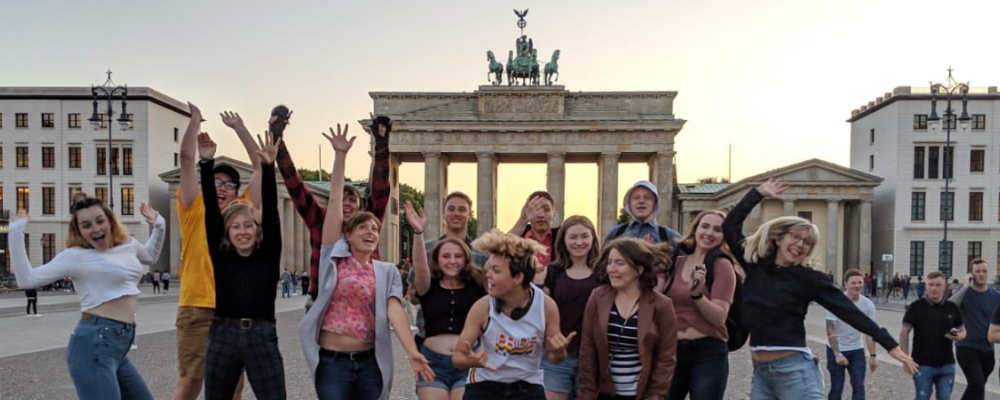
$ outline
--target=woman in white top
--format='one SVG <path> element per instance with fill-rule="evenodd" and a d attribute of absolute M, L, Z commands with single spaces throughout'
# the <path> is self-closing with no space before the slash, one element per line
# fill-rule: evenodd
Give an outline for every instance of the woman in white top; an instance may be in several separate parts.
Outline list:
<path fill-rule="evenodd" d="M 473 248 L 491 255 L 485 266 L 488 296 L 481 298 L 471 307 L 457 346 L 451 357 L 455 368 L 471 368 L 463 399 L 486 400 L 496 399 L 545 400 L 541 364 L 543 353 L 542 344 L 549 362 L 557 364 L 567 357 L 567 348 L 576 332 L 564 337 L 560 331 L 558 307 L 555 302 L 531 283 L 538 264 L 535 254 L 546 250 L 538 242 L 494 230 L 473 241 Z M 479 342 L 479 349 L 474 351 L 472 343 Z"/>
<path fill-rule="evenodd" d="M 145 246 L 130 236 L 115 215 L 101 200 L 79 193 L 74 196 L 70 211 L 72 215 L 66 242 L 66 248 L 48 263 L 37 268 L 31 267 L 25 248 L 24 235 L 28 215 L 22 209 L 10 225 L 9 245 L 12 267 L 20 288 L 36 288 L 67 277 L 72 278 L 81 301 L 82 317 L 71 336 L 66 354 L 68 368 L 80 399 L 153 399 L 141 376 L 126 356 L 135 337 L 135 314 L 139 290 L 137 286 L 142 273 L 142 264 L 153 264 L 158 258 L 164 236 L 165 220 L 147 204 L 141 204 L 140 211 L 146 221 L 155 228 Z"/>

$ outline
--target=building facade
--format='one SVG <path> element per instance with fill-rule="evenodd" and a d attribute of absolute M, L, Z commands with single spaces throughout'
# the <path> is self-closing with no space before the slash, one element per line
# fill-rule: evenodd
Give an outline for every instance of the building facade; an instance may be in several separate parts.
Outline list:
<path fill-rule="evenodd" d="M 0 87 L 0 211 L 0 276 L 10 275 L 10 260 L 7 253 L 7 218 L 14 216 L 18 209 L 26 209 L 31 219 L 26 233 L 27 247 L 32 265 L 41 265 L 64 248 L 70 217 L 69 208 L 72 195 L 80 190 L 102 199 L 113 195 L 114 209 L 131 235 L 144 242 L 150 229 L 139 212 L 139 204 L 148 202 L 165 217 L 169 217 L 169 201 L 166 183 L 157 178 L 158 173 L 177 167 L 180 133 L 190 118 L 185 104 L 150 88 L 130 86 L 127 107 L 131 125 L 124 129 L 115 121 L 102 120 L 101 127 L 95 130 L 88 121 L 93 113 L 93 99 L 89 87 Z M 166 257 L 161 257 L 155 268 L 170 265 Z M 106 113 L 106 102 L 98 102 L 98 113 Z M 115 120 L 120 110 L 120 99 L 114 101 Z M 109 150 L 108 123 L 112 128 Z"/>
<path fill-rule="evenodd" d="M 1000 262 L 1000 146 L 997 142 L 1000 119 L 1000 94 L 996 87 L 972 88 L 968 96 L 968 112 L 972 119 L 969 129 L 963 130 L 959 124 L 951 122 L 950 148 L 947 143 L 944 118 L 938 129 L 929 129 L 928 116 L 931 111 L 930 88 L 899 87 L 852 112 L 848 121 L 851 125 L 851 167 L 883 178 L 884 182 L 875 189 L 874 197 L 872 249 L 876 261 L 893 274 L 919 276 L 938 269 L 950 276 L 962 277 L 967 273 L 969 260 L 984 258 L 996 267 Z M 937 103 L 939 115 L 943 118 L 946 103 L 939 94 Z M 957 97 L 951 107 L 961 114 L 961 100 Z M 948 220 L 947 242 L 944 241 L 944 220 Z M 945 177 L 950 177 L 948 194 L 945 190 Z"/>

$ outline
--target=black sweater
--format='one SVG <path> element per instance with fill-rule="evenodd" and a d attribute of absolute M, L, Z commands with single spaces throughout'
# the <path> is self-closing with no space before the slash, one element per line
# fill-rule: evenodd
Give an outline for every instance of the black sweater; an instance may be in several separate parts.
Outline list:
<path fill-rule="evenodd" d="M 747 275 L 743 284 L 744 310 L 743 320 L 750 333 L 750 346 L 807 347 L 804 322 L 810 302 L 816 302 L 862 333 L 870 336 L 885 349 L 890 350 L 899 346 L 886 329 L 880 327 L 863 313 L 821 272 L 799 265 L 781 268 L 774 264 L 774 255 L 752 264 L 743 258 L 743 223 L 750 211 L 762 201 L 764 197 L 755 189 L 751 189 L 736 207 L 729 212 L 723 226 L 725 240 L 745 270 Z"/>
<path fill-rule="evenodd" d="M 282 242 L 277 204 L 277 192 L 274 164 L 262 164 L 262 221 L 263 239 L 248 257 L 240 256 L 234 248 L 223 250 L 220 245 L 223 238 L 228 235 L 217 200 L 217 192 L 214 182 L 214 160 L 202 160 L 200 164 L 201 186 L 205 209 L 205 218 L 207 242 L 214 269 L 216 293 L 216 316 L 227 318 L 243 318 L 275 320 L 275 301 L 282 247 Z"/>

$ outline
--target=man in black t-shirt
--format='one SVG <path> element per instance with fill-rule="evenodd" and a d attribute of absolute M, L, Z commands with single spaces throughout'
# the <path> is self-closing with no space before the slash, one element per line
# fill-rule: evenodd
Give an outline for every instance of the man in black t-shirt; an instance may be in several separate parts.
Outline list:
<path fill-rule="evenodd" d="M 918 372 L 914 377 L 916 400 L 928 400 L 933 390 L 937 392 L 937 398 L 950 398 L 954 382 L 955 372 L 955 360 L 952 343 L 963 340 L 966 334 L 959 307 L 945 298 L 944 293 L 947 282 L 946 277 L 937 270 L 927 275 L 925 297 L 911 303 L 903 318 L 903 324 L 900 335 L 900 345 L 904 352 L 910 352 L 909 339 L 911 329 L 913 333 L 912 358 L 919 366 Z"/>

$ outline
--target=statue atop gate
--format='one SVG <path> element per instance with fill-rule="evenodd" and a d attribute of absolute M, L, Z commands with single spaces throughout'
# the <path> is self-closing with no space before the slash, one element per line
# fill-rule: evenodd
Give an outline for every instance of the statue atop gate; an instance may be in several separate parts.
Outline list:
<path fill-rule="evenodd" d="M 521 35 L 515 40 L 515 49 L 510 51 L 505 70 L 508 86 L 515 85 L 519 81 L 522 86 L 530 85 L 535 86 L 541 85 L 541 70 L 537 55 L 539 50 L 534 48 L 533 40 L 524 34 L 523 30 L 527 24 L 525 18 L 528 13 L 528 9 L 521 11 L 514 9 L 514 13 L 519 18 L 517 25 L 521 31 Z M 545 64 L 545 85 L 552 85 L 554 75 L 558 81 L 558 67 L 557 62 L 559 55 L 559 50 L 554 51 L 551 61 Z M 493 56 L 492 51 L 488 51 L 489 70 L 488 79 L 495 87 L 502 84 L 503 75 L 498 72 L 498 63 Z"/>

